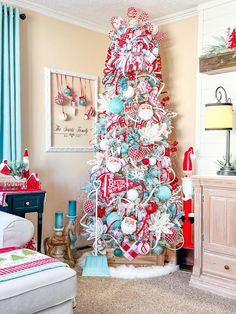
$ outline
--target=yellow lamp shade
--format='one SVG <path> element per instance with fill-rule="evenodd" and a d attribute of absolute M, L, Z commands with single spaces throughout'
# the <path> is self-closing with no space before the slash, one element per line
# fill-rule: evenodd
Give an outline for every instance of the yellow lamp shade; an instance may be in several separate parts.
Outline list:
<path fill-rule="evenodd" d="M 232 130 L 232 104 L 230 103 L 222 103 L 218 103 L 206 104 L 205 107 L 205 130 Z"/>

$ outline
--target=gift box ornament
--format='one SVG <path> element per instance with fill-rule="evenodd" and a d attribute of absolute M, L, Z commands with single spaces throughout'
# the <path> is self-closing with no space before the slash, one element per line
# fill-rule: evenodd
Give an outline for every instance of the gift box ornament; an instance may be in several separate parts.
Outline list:
<path fill-rule="evenodd" d="M 132 261 L 138 254 L 137 250 L 137 246 L 136 242 L 132 244 L 130 243 L 123 243 L 122 246 L 123 252 L 123 256 L 130 261 Z"/>

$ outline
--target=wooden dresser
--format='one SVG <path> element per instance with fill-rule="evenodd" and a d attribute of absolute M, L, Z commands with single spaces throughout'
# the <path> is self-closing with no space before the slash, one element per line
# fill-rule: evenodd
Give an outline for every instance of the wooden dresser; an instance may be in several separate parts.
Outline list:
<path fill-rule="evenodd" d="M 216 176 L 192 176 L 194 189 L 195 235 L 195 241 L 194 263 L 193 272 L 191 278 L 190 285 L 225 297 L 236 299 L 236 177 Z"/>

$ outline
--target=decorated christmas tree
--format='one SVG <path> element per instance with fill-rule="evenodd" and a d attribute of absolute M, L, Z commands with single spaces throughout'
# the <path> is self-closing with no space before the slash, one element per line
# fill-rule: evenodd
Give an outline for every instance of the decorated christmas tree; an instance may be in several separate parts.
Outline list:
<path fill-rule="evenodd" d="M 81 221 L 83 228 L 83 234 L 88 240 L 95 239 L 96 223 L 96 210 L 98 219 L 97 231 L 98 241 L 98 250 L 100 254 L 105 254 L 107 248 L 114 248 L 114 256 L 124 256 L 130 261 L 140 254 L 144 255 L 152 251 L 158 255 L 162 253 L 164 247 L 175 249 L 177 245 L 183 241 L 179 219 L 182 215 L 181 209 L 180 188 L 171 163 L 171 155 L 177 151 L 177 141 L 171 143 L 168 139 L 173 127 L 172 120 L 177 114 L 168 108 L 170 100 L 164 88 L 161 69 L 161 59 L 159 53 L 159 43 L 163 39 L 163 35 L 155 24 L 148 22 L 148 14 L 144 12 L 138 15 L 137 11 L 133 8 L 128 8 L 128 21 L 118 17 L 111 18 L 112 30 L 109 34 L 111 41 L 105 63 L 103 83 L 105 92 L 99 95 L 97 118 L 95 130 L 97 140 L 95 146 L 96 158 L 88 163 L 92 166 L 89 184 L 82 190 L 87 193 L 83 206 L 84 215 Z"/>

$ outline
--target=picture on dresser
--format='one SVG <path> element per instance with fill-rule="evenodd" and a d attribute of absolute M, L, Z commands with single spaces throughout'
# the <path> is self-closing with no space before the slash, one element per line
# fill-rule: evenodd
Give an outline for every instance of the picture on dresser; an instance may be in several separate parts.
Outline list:
<path fill-rule="evenodd" d="M 46 151 L 51 152 L 66 152 L 93 151 L 94 136 L 93 129 L 95 124 L 96 114 L 98 79 L 97 77 L 81 73 L 73 72 L 52 68 L 45 68 L 46 84 Z"/>

